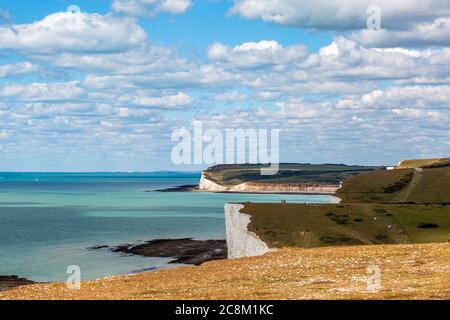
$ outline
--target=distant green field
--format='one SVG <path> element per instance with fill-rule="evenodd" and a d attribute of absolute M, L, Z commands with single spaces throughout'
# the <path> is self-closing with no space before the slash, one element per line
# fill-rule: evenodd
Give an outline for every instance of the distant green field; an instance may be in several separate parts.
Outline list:
<path fill-rule="evenodd" d="M 337 191 L 336 195 L 341 198 L 343 203 L 414 203 L 418 204 L 433 203 L 450 203 L 450 166 L 445 166 L 427 169 L 403 169 L 386 171 L 384 170 L 364 173 L 346 180 L 342 188 Z"/>
<path fill-rule="evenodd" d="M 398 167 L 398 168 L 405 169 L 411 169 L 424 167 L 431 166 L 436 166 L 450 164 L 450 158 L 435 158 L 433 159 L 424 159 L 406 160 L 402 161 Z"/>
<path fill-rule="evenodd" d="M 263 165 L 220 165 L 212 167 L 204 172 L 207 178 L 219 184 L 232 186 L 246 182 L 287 183 L 311 183 L 334 184 L 338 185 L 341 181 L 357 175 L 362 172 L 371 171 L 377 169 L 376 167 L 360 166 L 349 166 L 341 164 L 280 164 L 280 169 L 277 175 L 269 176 L 262 176 L 260 170 Z"/>
<path fill-rule="evenodd" d="M 401 205 L 367 204 L 331 204 L 327 205 L 303 204 L 259 204 L 247 203 L 241 212 L 251 215 L 249 230 L 254 232 L 266 243 L 271 247 L 279 248 L 284 247 L 311 247 L 345 245 L 397 243 L 414 243 L 445 242 L 450 241 L 450 205 Z"/>

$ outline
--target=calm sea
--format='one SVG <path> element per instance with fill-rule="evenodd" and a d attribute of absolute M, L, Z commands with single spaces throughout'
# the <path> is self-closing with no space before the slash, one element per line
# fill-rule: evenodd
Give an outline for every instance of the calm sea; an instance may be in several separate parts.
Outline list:
<path fill-rule="evenodd" d="M 98 245 L 116 245 L 163 238 L 193 237 L 199 239 L 225 239 L 225 232 L 223 207 L 226 202 L 250 201 L 259 202 L 277 202 L 285 199 L 291 202 L 331 202 L 331 196 L 291 195 L 222 194 L 208 193 L 164 193 L 151 191 L 159 189 L 188 184 L 197 184 L 201 173 L 178 173 L 164 172 L 155 173 L 0 173 L 0 275 L 17 275 L 36 281 L 64 281 L 67 277 L 66 270 L 69 265 L 76 265 L 81 268 L 83 280 L 166 267 L 169 259 L 136 257 L 123 255 L 104 250 L 87 250 L 86 248 Z"/>

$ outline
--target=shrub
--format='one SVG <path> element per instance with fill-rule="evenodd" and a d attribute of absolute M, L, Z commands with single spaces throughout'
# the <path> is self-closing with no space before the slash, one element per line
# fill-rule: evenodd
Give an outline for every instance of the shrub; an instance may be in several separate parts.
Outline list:
<path fill-rule="evenodd" d="M 439 226 L 437 224 L 433 223 L 428 223 L 422 222 L 417 225 L 418 228 L 424 229 L 439 228 Z"/>

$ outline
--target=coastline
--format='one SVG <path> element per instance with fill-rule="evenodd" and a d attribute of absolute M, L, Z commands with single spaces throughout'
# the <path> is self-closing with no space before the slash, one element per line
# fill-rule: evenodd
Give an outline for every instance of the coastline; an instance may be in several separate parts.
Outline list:
<path fill-rule="evenodd" d="M 338 200 L 334 201 L 342 201 L 337 197 L 333 195 L 336 193 L 314 193 L 308 192 L 286 191 L 282 192 L 274 191 L 238 191 L 226 190 L 222 191 L 208 190 L 203 190 L 198 187 L 198 185 L 188 185 L 186 186 L 180 186 L 171 188 L 155 190 L 150 190 L 145 192 L 195 192 L 210 193 L 241 194 L 264 194 L 287 195 L 319 195 L 332 196 Z"/>
<path fill-rule="evenodd" d="M 192 238 L 183 238 L 179 239 L 155 239 L 139 243 L 125 244 L 116 246 L 98 245 L 86 248 L 86 250 L 108 250 L 112 253 L 116 253 L 146 257 L 157 257 L 169 258 L 173 259 L 167 263 L 171 264 L 188 265 L 193 265 L 197 266 L 209 261 L 227 259 L 227 249 L 226 240 L 196 240 Z M 15 275 L 0 275 L 0 291 L 6 291 L 18 287 L 38 283 L 29 279 Z M 156 270 L 155 268 L 150 268 L 140 271 L 127 274 L 129 275 L 143 273 Z M 96 279 L 101 280 L 102 278 Z"/>
<path fill-rule="evenodd" d="M 296 195 L 329 195 L 334 196 L 337 190 L 341 189 L 342 183 L 311 183 L 303 182 L 299 183 L 285 182 L 261 182 L 249 180 L 237 184 L 227 185 L 219 182 L 207 176 L 206 172 L 202 170 L 200 181 L 194 185 L 182 185 L 152 191 L 161 192 L 204 192 L 219 193 L 242 194 L 261 194 Z M 145 192 L 153 192 L 149 190 Z"/>

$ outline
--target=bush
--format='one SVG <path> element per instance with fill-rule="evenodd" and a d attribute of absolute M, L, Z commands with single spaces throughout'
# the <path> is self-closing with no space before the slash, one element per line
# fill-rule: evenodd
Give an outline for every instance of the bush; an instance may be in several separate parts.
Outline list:
<path fill-rule="evenodd" d="M 411 181 L 414 175 L 413 172 L 411 172 L 407 174 L 401 179 L 395 183 L 391 185 L 386 188 L 384 188 L 384 192 L 387 193 L 393 193 L 401 190 L 408 185 Z"/>
<path fill-rule="evenodd" d="M 428 223 L 422 222 L 417 225 L 418 228 L 424 229 L 439 228 L 439 226 L 437 224 L 433 223 Z"/>

